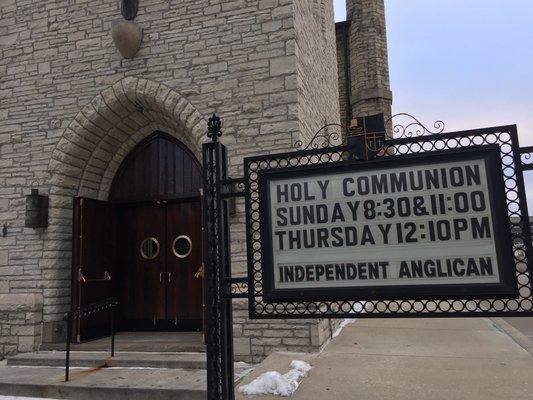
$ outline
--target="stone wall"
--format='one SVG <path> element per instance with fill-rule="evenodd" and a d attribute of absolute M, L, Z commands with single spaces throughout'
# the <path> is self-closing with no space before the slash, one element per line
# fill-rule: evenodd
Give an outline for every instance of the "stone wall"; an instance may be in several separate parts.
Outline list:
<path fill-rule="evenodd" d="M 339 22 L 335 24 L 336 32 L 337 55 L 338 67 L 338 79 L 339 95 L 340 117 L 340 124 L 347 125 L 349 116 L 350 102 L 349 96 L 350 90 L 350 80 L 348 75 L 349 73 L 349 63 L 347 55 L 349 55 L 349 33 L 350 21 L 345 21 L 343 22 Z"/>
<path fill-rule="evenodd" d="M 246 301 L 239 300 L 234 302 L 234 351 L 236 360 L 254 363 L 262 361 L 267 355 L 274 351 L 305 352 L 316 352 L 321 350 L 328 342 L 340 324 L 341 320 L 333 319 L 323 319 L 318 321 L 310 319 L 292 320 L 248 320 L 248 310 Z"/>
<path fill-rule="evenodd" d="M 141 2 L 137 21 L 144 35 L 140 52 L 131 60 L 122 59 L 111 40 L 111 24 L 121 18 L 118 1 L 100 0 L 0 0 L 0 225 L 7 224 L 7 237 L 0 237 L 0 293 L 20 296 L 20 303 L 25 304 L 36 296 L 42 296 L 42 306 L 33 317 L 13 315 L 13 320 L 32 331 L 42 316 L 44 341 L 61 340 L 62 315 L 70 307 L 72 196 L 80 195 L 105 199 L 114 173 L 129 150 L 157 128 L 180 138 L 198 155 L 208 116 L 215 112 L 224 119 L 223 143 L 227 145 L 231 175 L 242 175 L 242 159 L 248 155 L 289 150 L 300 135 L 307 135 L 330 118 L 338 118 L 338 102 L 333 101 L 333 88 L 328 85 L 336 79 L 331 0 L 324 5 L 324 16 L 309 7 L 306 0 L 145 0 Z M 36 231 L 23 226 L 25 197 L 33 187 L 50 196 L 50 227 Z M 232 229 L 235 270 L 244 272 L 244 231 L 241 202 Z M 2 334 L 6 331 L 6 342 L 23 352 L 31 348 L 17 340 L 28 336 L 11 329 L 11 322 L 2 319 Z M 251 337 L 261 336 L 249 346 L 263 349 L 263 355 L 271 348 L 269 336 L 244 331 L 247 325 L 236 323 L 236 329 Z M 320 339 L 318 321 L 299 322 L 293 332 L 303 331 L 302 324 L 307 324 L 310 339 L 314 333 Z M 310 46 L 317 33 L 326 37 L 317 48 Z M 33 338 L 38 342 L 41 336 L 35 331 Z M 320 340 L 315 340 L 310 346 L 320 346 Z"/>
<path fill-rule="evenodd" d="M 294 24 L 296 39 L 295 51 L 297 59 L 297 71 L 299 100 L 298 115 L 300 127 L 300 133 L 304 138 L 304 142 L 311 139 L 316 132 L 325 125 L 331 123 L 339 123 L 339 97 L 336 44 L 333 5 L 333 0 L 295 0 L 295 15 Z"/>
<path fill-rule="evenodd" d="M 351 103 L 354 116 L 363 116 L 383 112 L 386 117 L 391 115 L 392 94 L 390 88 L 387 42 L 384 0 L 347 0 L 347 16 L 350 21 L 350 66 L 351 88 Z"/>
<path fill-rule="evenodd" d="M 37 294 L 32 295 L 10 294 L 0 294 L 0 360 L 3 356 L 14 354 L 18 352 L 24 352 L 33 351 L 37 349 L 40 342 L 42 315 L 42 296 Z"/>

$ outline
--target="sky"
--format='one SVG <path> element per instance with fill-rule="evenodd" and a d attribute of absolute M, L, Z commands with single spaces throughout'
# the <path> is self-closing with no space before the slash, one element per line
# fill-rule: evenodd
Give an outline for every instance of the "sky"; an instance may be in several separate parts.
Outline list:
<path fill-rule="evenodd" d="M 533 0 L 385 0 L 391 86 L 394 98 L 393 113 L 405 112 L 410 113 L 429 126 L 438 120 L 444 121 L 448 131 L 512 124 L 517 124 L 521 146 L 533 145 Z M 533 215 L 533 171 L 525 173 L 530 215 Z M 345 20 L 345 0 L 334 0 L 336 21 Z"/>

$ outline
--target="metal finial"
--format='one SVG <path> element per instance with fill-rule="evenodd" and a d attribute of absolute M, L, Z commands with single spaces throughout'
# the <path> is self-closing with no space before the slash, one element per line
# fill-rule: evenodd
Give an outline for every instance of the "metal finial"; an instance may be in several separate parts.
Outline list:
<path fill-rule="evenodd" d="M 139 4 L 139 0 L 122 0 L 121 7 L 121 12 L 125 20 L 130 20 L 130 21 L 135 19 L 138 13 Z"/>
<path fill-rule="evenodd" d="M 223 135 L 221 129 L 222 125 L 221 120 L 216 114 L 212 114 L 214 115 L 209 119 L 208 124 L 208 129 L 207 136 L 212 139 L 213 142 L 215 142 L 219 139 L 217 138 Z"/>

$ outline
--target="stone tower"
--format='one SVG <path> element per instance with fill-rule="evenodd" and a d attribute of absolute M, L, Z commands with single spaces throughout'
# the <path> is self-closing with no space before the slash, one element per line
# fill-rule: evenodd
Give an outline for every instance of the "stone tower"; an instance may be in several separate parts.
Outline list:
<path fill-rule="evenodd" d="M 384 0 L 347 0 L 347 18 L 348 22 L 346 36 L 348 42 L 349 94 L 352 116 L 364 116 L 382 112 L 387 119 L 391 114 L 392 94 L 390 87 L 385 12 Z"/>

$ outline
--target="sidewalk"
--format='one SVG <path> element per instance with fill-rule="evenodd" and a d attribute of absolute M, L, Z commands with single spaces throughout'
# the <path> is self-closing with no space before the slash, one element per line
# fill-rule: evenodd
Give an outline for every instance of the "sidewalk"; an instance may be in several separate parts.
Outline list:
<path fill-rule="evenodd" d="M 249 382 L 263 372 L 274 370 L 285 373 L 291 360 L 302 359 L 315 366 L 292 398 L 296 400 L 512 400 L 533 400 L 533 356 L 526 350 L 528 338 L 516 330 L 510 335 L 497 323 L 500 319 L 435 319 L 397 320 L 357 320 L 345 328 L 339 337 L 333 340 L 321 354 L 312 356 L 278 354 L 270 356 L 254 373 L 246 378 L 244 384 Z M 236 399 L 274 399 L 268 396 L 245 397 L 239 394 Z"/>

